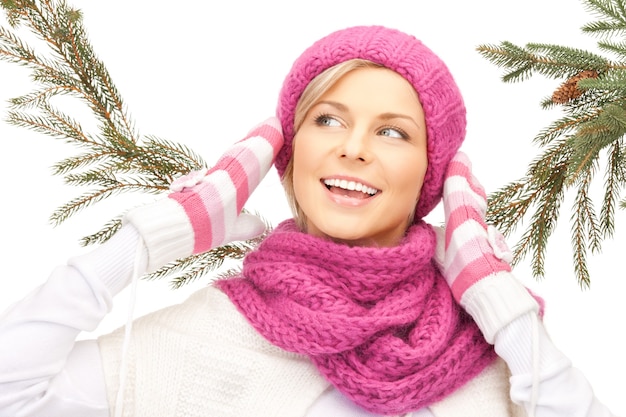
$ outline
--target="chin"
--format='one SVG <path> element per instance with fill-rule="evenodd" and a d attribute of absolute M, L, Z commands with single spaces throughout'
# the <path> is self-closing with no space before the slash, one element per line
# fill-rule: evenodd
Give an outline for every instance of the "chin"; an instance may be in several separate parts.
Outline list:
<path fill-rule="evenodd" d="M 346 223 L 338 224 L 330 224 L 327 222 L 319 226 L 309 221 L 307 225 L 306 232 L 311 235 L 324 238 L 338 242 L 344 242 L 348 244 L 352 241 L 363 239 L 363 236 L 359 234 L 355 234 L 353 228 L 346 227 Z"/>
<path fill-rule="evenodd" d="M 381 243 L 381 238 L 364 233 L 360 234 L 354 232 L 354 229 L 347 231 L 344 233 L 339 232 L 335 228 L 333 233 L 329 233 L 321 232 L 321 235 L 335 242 L 345 244 L 349 246 L 376 247 L 388 246 L 388 245 Z M 345 229 L 345 223 L 343 226 Z"/>

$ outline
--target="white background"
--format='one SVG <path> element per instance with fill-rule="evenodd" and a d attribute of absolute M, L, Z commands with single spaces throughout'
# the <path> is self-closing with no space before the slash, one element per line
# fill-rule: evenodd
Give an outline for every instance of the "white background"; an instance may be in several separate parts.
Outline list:
<path fill-rule="evenodd" d="M 558 86 L 558 82 L 537 77 L 524 83 L 505 84 L 500 81 L 501 71 L 474 51 L 477 45 L 508 40 L 515 43 L 540 42 L 567 45 L 596 51 L 596 40 L 581 33 L 580 26 L 592 19 L 581 2 L 568 0 L 529 0 L 522 2 L 495 0 L 457 1 L 361 1 L 319 0 L 314 2 L 278 1 L 177 2 L 118 0 L 75 0 L 70 3 L 83 10 L 86 28 L 96 51 L 107 66 L 140 133 L 184 143 L 212 162 L 227 146 L 244 135 L 251 126 L 273 114 L 279 87 L 293 60 L 310 43 L 333 30 L 356 24 L 381 24 L 404 30 L 423 40 L 447 62 L 466 98 L 469 123 L 465 150 L 473 160 L 475 172 L 489 193 L 522 176 L 538 149 L 531 143 L 534 136 L 560 113 L 540 110 L 538 102 Z M 153 199 L 149 196 L 117 197 L 88 209 L 55 229 L 47 221 L 54 209 L 81 192 L 63 184 L 61 178 L 50 175 L 50 165 L 75 151 L 70 145 L 2 122 L 0 128 L 3 149 L 0 172 L 3 179 L 2 230 L 4 275 L 0 281 L 0 311 L 46 279 L 53 267 L 86 250 L 78 245 L 78 238 L 98 230 L 103 223 L 127 207 Z M 589 257 L 593 285 L 582 291 L 574 279 L 569 231 L 570 201 L 566 201 L 557 231 L 550 241 L 545 280 L 533 279 L 526 261 L 515 270 L 517 276 L 547 299 L 546 323 L 555 342 L 589 378 L 599 398 L 618 415 L 626 415 L 624 396 L 626 368 L 623 339 L 626 313 L 623 301 L 626 279 L 622 257 L 626 236 L 624 211 L 618 212 L 616 238 L 605 243 L 601 254 Z M 277 175 L 273 170 L 252 196 L 247 207 L 275 223 L 289 216 Z M 136 316 L 185 298 L 189 292 L 206 284 L 206 279 L 174 292 L 167 282 L 141 282 Z M 6 99 L 28 93 L 33 88 L 25 69 L 0 61 L 0 114 L 6 118 Z M 90 337 L 123 324 L 128 307 L 128 290 L 118 296 L 113 312 Z M 88 124 L 85 113 L 77 107 L 68 111 Z"/>

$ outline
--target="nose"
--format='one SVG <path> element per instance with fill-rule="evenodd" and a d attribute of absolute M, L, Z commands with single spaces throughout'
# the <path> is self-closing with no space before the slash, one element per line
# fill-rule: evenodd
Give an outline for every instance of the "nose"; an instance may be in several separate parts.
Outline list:
<path fill-rule="evenodd" d="M 365 162 L 369 162 L 371 154 L 369 139 L 367 132 L 354 129 L 347 132 L 346 135 L 340 145 L 338 151 L 339 157 L 351 160 Z"/>

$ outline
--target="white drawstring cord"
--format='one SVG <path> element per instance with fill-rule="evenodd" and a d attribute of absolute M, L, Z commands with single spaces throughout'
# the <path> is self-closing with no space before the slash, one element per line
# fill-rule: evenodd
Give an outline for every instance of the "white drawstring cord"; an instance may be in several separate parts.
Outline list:
<path fill-rule="evenodd" d="M 136 301 L 137 285 L 138 287 L 140 262 L 142 262 L 142 252 L 144 249 L 144 244 L 142 239 L 140 238 L 138 243 L 133 270 L 131 285 L 130 299 L 122 347 L 120 368 L 119 373 L 119 385 L 116 397 L 115 412 L 114 417 L 122 417 L 123 413 L 124 391 L 125 391 L 127 372 L 127 354 L 131 340 L 132 326 Z"/>
<path fill-rule="evenodd" d="M 537 315 L 531 312 L 532 332 L 532 360 L 533 370 L 530 408 L 529 409 L 529 417 L 534 417 L 538 401 L 540 378 L 540 367 L 539 352 L 540 348 L 539 343 L 539 319 Z"/>

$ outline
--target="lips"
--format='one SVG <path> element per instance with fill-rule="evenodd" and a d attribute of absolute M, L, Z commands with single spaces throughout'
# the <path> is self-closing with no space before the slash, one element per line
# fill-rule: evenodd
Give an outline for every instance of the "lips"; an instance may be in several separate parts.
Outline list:
<path fill-rule="evenodd" d="M 363 199 L 370 198 L 379 193 L 380 190 L 357 181 L 348 180 L 344 179 L 331 178 L 323 180 L 323 183 L 329 191 L 335 194 L 358 199 Z"/>

